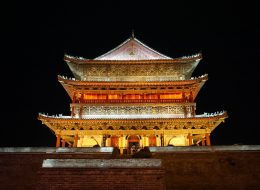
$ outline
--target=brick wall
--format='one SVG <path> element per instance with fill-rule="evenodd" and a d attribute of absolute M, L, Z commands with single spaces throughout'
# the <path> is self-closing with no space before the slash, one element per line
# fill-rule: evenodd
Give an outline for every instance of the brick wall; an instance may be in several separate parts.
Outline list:
<path fill-rule="evenodd" d="M 44 169 L 40 172 L 41 178 L 39 182 L 39 190 L 49 190 L 53 189 L 58 190 L 110 190 L 114 189 L 119 190 L 153 190 L 164 189 L 164 171 L 159 169 L 150 169 L 144 168 L 140 169 L 136 168 L 125 168 L 121 169 L 115 168 L 104 169 L 86 168 L 47 168 L 49 169 Z"/>
<path fill-rule="evenodd" d="M 194 146 L 189 149 L 182 148 L 178 150 L 162 152 L 152 152 L 153 158 L 158 158 L 162 160 L 162 168 L 165 172 L 165 177 L 166 189 L 208 189 L 212 190 L 217 189 L 259 189 L 260 185 L 260 149 L 250 150 L 245 149 L 235 150 L 231 147 L 230 150 L 216 150 L 212 146 L 205 151 L 201 150 L 195 150 Z M 155 171 L 141 169 L 135 170 L 131 169 L 121 168 L 106 170 L 108 169 L 92 169 L 92 172 L 88 169 L 68 169 L 64 168 L 59 170 L 55 169 L 42 169 L 42 163 L 44 159 L 66 159 L 103 158 L 110 159 L 112 154 L 103 154 L 63 153 L 35 153 L 31 152 L 23 153 L 18 153 L 2 152 L 0 155 L 0 189 L 7 190 L 17 189 L 22 190 L 35 189 L 39 183 L 44 184 L 46 181 L 51 180 L 48 176 L 48 172 L 52 172 L 56 175 L 57 179 L 62 181 L 64 171 L 69 172 L 66 174 L 69 179 L 70 171 L 72 176 L 77 175 L 82 172 L 81 178 L 83 180 L 77 184 L 82 183 L 84 188 L 86 184 L 94 183 L 94 180 L 97 179 L 96 186 L 101 181 L 108 186 L 112 183 L 116 186 L 121 184 L 121 179 L 127 179 L 130 181 L 140 180 L 140 176 L 146 176 L 141 180 L 146 180 L 152 183 L 157 180 L 162 181 L 161 174 L 162 170 L 155 170 L 160 173 L 158 180 L 156 175 L 154 176 L 148 174 Z M 145 172 L 141 175 L 135 172 Z M 143 175 L 146 171 L 147 175 Z M 127 180 L 123 180 L 125 184 Z M 92 173 L 94 177 L 92 179 Z"/>
<path fill-rule="evenodd" d="M 23 152 L 19 153 L 9 152 L 0 152 L 0 190 L 28 190 L 35 189 L 39 180 L 39 176 L 38 173 L 41 169 L 43 160 L 48 158 L 59 159 L 69 159 L 74 158 L 72 159 L 82 158 L 80 159 L 89 158 L 111 158 L 111 153 L 101 153 L 103 154 L 95 153 L 97 154 L 89 153 L 47 153 L 41 152 L 43 153 Z"/>
<path fill-rule="evenodd" d="M 190 189 L 195 190 L 208 189 L 212 190 L 219 189 L 219 190 L 228 189 L 242 190 L 247 189 L 260 189 L 260 151 L 232 151 L 224 152 L 182 152 L 160 153 L 153 153 L 153 157 L 162 159 L 163 170 L 165 168 L 166 189 L 175 189 L 182 190 Z"/>

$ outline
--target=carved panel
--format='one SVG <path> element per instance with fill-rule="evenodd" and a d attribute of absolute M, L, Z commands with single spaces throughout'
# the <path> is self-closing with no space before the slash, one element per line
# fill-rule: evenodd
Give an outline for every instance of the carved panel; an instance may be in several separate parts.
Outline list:
<path fill-rule="evenodd" d="M 162 114 L 183 114 L 184 112 L 183 106 L 179 106 L 175 105 L 173 106 L 85 106 L 83 109 L 83 115 L 132 115 L 139 114 L 137 115 L 144 114 L 155 114 L 153 115 Z M 79 113 L 79 108 L 75 108 L 75 114 L 78 115 Z M 192 110 L 190 106 L 187 106 L 188 111 L 190 114 Z"/>
<path fill-rule="evenodd" d="M 87 65 L 81 66 L 80 65 L 81 69 L 76 69 L 81 76 L 81 80 L 94 81 L 137 81 L 135 80 L 144 81 L 159 81 L 157 80 L 165 81 L 178 80 L 187 78 L 185 73 L 188 68 L 185 68 L 188 66 L 184 66 L 177 64 L 157 64 L 153 64 L 147 65 L 146 64 L 134 65 L 120 64 L 116 65 L 110 64 L 112 65 Z"/>

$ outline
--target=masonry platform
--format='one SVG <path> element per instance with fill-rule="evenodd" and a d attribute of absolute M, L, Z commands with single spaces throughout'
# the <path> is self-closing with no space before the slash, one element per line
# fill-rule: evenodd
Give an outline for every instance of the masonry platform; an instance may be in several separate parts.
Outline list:
<path fill-rule="evenodd" d="M 178 147 L 171 146 L 167 147 L 149 147 L 149 151 L 151 155 L 149 158 L 137 158 L 123 157 L 112 147 L 82 148 L 55 148 L 33 147 L 24 147 L 18 148 L 10 147 L 0 148 L 0 189 L 7 190 L 20 189 L 18 190 L 33 189 L 48 190 L 53 189 L 57 190 L 61 189 L 65 190 L 86 189 L 128 189 L 132 190 L 161 189 L 245 189 L 259 189 L 260 185 L 260 145 L 235 145 L 233 146 L 200 146 Z"/>

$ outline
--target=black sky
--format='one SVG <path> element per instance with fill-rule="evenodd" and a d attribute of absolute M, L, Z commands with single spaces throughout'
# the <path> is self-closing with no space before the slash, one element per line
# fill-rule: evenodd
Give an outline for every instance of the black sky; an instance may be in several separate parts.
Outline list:
<path fill-rule="evenodd" d="M 55 136 L 36 118 L 39 112 L 54 114 L 69 114 L 69 97 L 56 79 L 59 74 L 72 77 L 72 74 L 63 59 L 64 53 L 89 58 L 94 58 L 110 50 L 128 38 L 134 28 L 135 36 L 149 46 L 162 53 L 171 57 L 191 55 L 202 51 L 203 59 L 192 76 L 197 76 L 208 73 L 210 78 L 197 96 L 197 113 L 212 112 L 227 110 L 230 118 L 211 133 L 212 144 L 218 145 L 231 144 L 260 144 L 257 120 L 259 113 L 257 105 L 259 100 L 256 92 L 259 85 L 259 76 L 257 66 L 260 62 L 260 47 L 258 37 L 260 33 L 258 25 L 260 20 L 256 4 L 238 4 L 234 2 L 217 3 L 209 2 L 161 1 L 137 1 L 125 2 L 99 1 L 82 3 L 73 1 L 60 1 L 63 3 L 29 2 L 22 1 L 11 6 L 3 13 L 3 22 L 1 34 L 3 52 L 1 63 L 1 93 L 3 105 L 1 113 L 1 141 L 0 146 L 55 146 Z"/>

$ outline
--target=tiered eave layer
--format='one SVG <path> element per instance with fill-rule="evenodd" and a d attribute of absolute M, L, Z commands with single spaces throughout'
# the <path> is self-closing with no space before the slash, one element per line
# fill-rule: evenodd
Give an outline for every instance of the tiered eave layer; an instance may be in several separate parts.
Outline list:
<path fill-rule="evenodd" d="M 160 63 L 181 63 L 181 64 L 194 62 L 202 59 L 202 55 L 201 53 L 190 56 L 185 56 L 177 58 L 165 59 L 150 59 L 132 60 L 105 60 L 99 59 L 101 60 L 92 59 L 88 59 L 81 57 L 77 57 L 69 55 L 66 54 L 64 57 L 64 61 L 68 62 L 66 63 L 85 64 L 141 64 Z"/>
<path fill-rule="evenodd" d="M 59 81 L 72 99 L 75 92 L 82 92 L 86 91 L 88 93 L 110 93 L 114 94 L 118 92 L 123 93 L 123 92 L 127 93 L 128 91 L 132 92 L 134 87 L 136 89 L 135 92 L 142 93 L 171 93 L 176 92 L 193 91 L 193 98 L 195 99 L 199 91 L 208 79 L 208 75 L 204 75 L 197 78 L 192 78 L 188 80 L 165 81 L 145 82 L 146 81 L 139 82 L 109 81 L 105 81 L 101 82 L 97 81 L 84 81 L 65 78 L 67 77 L 58 76 Z"/>
<path fill-rule="evenodd" d="M 116 134 L 120 133 L 133 134 L 140 133 L 144 134 L 149 133 L 159 134 L 163 132 L 165 134 L 170 133 L 168 134 L 183 133 L 204 134 L 213 130 L 228 117 L 226 112 L 222 112 L 217 114 L 209 114 L 197 115 L 196 117 L 182 118 L 134 118 L 110 118 L 111 119 L 105 118 L 101 119 L 101 118 L 96 119 L 90 118 L 78 119 L 80 118 L 73 118 L 69 116 L 48 116 L 40 113 L 38 119 L 42 121 L 46 125 L 53 131 L 65 135 L 72 135 L 76 133 L 81 134 Z"/>

